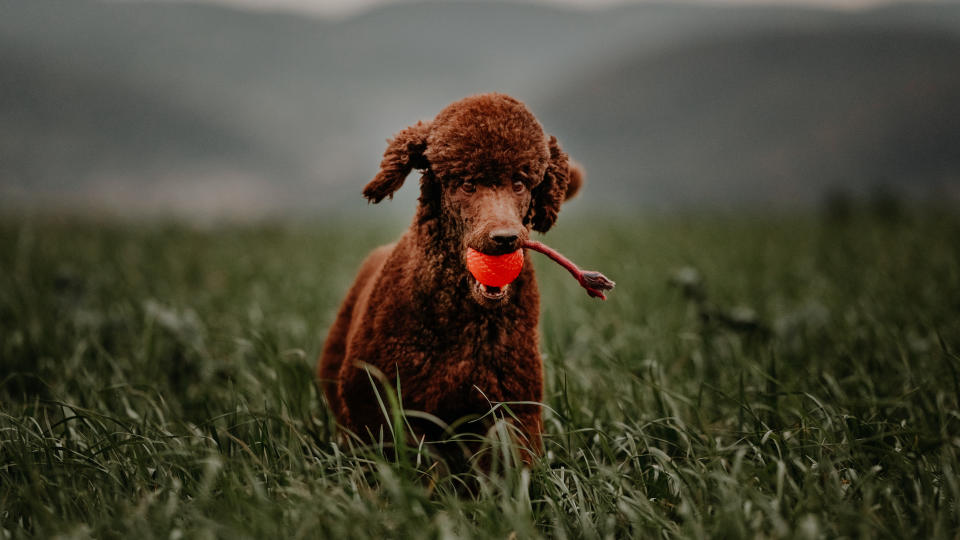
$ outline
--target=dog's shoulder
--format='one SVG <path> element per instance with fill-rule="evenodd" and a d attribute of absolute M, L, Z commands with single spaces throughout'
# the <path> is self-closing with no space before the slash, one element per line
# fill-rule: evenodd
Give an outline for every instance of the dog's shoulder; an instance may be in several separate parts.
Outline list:
<path fill-rule="evenodd" d="M 373 276 L 377 274 L 396 247 L 398 242 L 391 243 L 379 246 L 371 251 L 364 260 L 361 265 L 356 280 L 357 284 L 369 281 Z"/>

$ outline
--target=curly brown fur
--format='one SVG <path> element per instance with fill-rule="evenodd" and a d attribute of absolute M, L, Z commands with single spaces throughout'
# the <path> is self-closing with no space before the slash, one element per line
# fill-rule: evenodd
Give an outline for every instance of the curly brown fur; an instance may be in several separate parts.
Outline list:
<path fill-rule="evenodd" d="M 341 426 L 357 434 L 379 433 L 385 422 L 365 365 L 378 369 L 392 383 L 399 382 L 404 408 L 428 412 L 449 425 L 466 416 L 487 414 L 493 402 L 538 402 L 542 400 L 542 367 L 538 344 L 539 295 L 532 265 L 528 258 L 518 279 L 494 294 L 477 283 L 464 266 L 467 246 L 492 255 L 518 250 L 532 230 L 547 232 L 555 222 L 561 203 L 576 193 L 582 182 L 582 171 L 571 163 L 553 136 L 547 137 L 538 122 L 522 103 L 501 93 L 472 96 L 448 106 L 432 122 L 422 122 L 401 131 L 389 143 L 378 173 L 362 192 L 373 203 L 392 196 L 412 169 L 422 170 L 420 203 L 413 223 L 395 244 L 379 247 L 364 261 L 329 333 L 318 364 L 318 374 L 327 400 Z M 541 407 L 524 404 L 510 406 L 525 446 L 538 454 L 541 450 Z M 426 423 L 415 427 L 430 439 L 441 438 L 443 430 Z M 473 432 L 484 430 L 478 423 L 466 423 Z"/>

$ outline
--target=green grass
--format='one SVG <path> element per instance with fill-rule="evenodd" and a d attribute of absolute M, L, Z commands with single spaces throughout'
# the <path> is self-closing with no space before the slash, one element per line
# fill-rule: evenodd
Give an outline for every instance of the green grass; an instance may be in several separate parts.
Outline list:
<path fill-rule="evenodd" d="M 601 270 L 619 283 L 607 303 L 592 300 L 559 268 L 536 254 L 542 294 L 541 344 L 546 366 L 546 458 L 529 471 L 506 465 L 490 477 L 444 476 L 412 447 L 404 460 L 385 459 L 378 449 L 339 444 L 313 381 L 313 366 L 328 326 L 364 252 L 398 235 L 401 228 L 351 224 L 211 228 L 9 219 L 0 225 L 0 537 L 221 538 L 678 537 L 955 537 L 960 526 L 960 218 L 907 216 L 891 222 L 864 216 L 829 226 L 812 218 L 682 218 L 597 222 L 565 219 L 545 240 L 585 267 Z M 471 481 L 481 489 L 476 497 L 463 496 L 458 484 Z"/>

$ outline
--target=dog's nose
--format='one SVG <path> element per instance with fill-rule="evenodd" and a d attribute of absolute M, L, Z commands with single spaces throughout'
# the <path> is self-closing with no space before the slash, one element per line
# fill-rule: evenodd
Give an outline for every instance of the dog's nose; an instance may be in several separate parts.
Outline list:
<path fill-rule="evenodd" d="M 507 229 L 498 229 L 500 230 L 495 230 L 490 233 L 490 237 L 498 246 L 511 246 L 515 244 L 519 237 L 519 236 L 515 231 Z"/>

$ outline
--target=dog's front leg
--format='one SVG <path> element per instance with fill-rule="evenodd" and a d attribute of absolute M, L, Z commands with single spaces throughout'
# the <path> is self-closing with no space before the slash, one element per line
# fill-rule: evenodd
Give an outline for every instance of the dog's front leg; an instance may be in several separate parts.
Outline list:
<path fill-rule="evenodd" d="M 519 450 L 519 455 L 524 464 L 531 465 L 543 454 L 542 431 L 542 413 L 540 405 L 524 405 L 516 406 L 516 417 L 509 420 L 514 425 L 513 435 Z"/>

